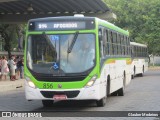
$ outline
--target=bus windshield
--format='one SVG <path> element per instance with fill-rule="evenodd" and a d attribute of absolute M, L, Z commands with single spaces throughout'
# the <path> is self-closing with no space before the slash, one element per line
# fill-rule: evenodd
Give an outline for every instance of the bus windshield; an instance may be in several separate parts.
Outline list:
<path fill-rule="evenodd" d="M 49 74 L 57 74 L 57 73 L 61 74 L 61 72 L 66 73 L 81 73 L 86 71 L 94 67 L 95 65 L 95 35 L 90 33 L 82 34 L 78 33 L 78 34 L 71 52 L 69 54 L 68 49 L 72 43 L 74 38 L 75 38 L 75 34 L 52 34 L 46 35 L 46 37 L 43 36 L 43 34 L 29 35 L 27 43 L 28 43 L 27 50 L 27 64 L 28 68 L 34 72 L 38 73 Z"/>

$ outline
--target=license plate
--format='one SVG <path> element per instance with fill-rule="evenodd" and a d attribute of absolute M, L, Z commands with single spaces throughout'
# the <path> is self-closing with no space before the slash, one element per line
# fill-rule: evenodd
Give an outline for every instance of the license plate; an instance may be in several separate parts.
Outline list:
<path fill-rule="evenodd" d="M 67 98 L 67 96 L 65 95 L 54 95 L 53 98 L 55 100 L 66 100 Z"/>

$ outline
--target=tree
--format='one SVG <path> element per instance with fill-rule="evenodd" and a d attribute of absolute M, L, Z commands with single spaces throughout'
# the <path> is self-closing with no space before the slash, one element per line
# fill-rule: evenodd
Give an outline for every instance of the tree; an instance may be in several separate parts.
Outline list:
<path fill-rule="evenodd" d="M 104 0 L 104 1 L 112 10 L 117 16 L 117 19 L 110 22 L 113 22 L 118 26 L 124 29 L 129 30 L 131 38 L 135 40 L 137 42 L 143 43 L 148 45 L 149 51 L 150 54 L 157 55 L 157 54 L 160 55 L 160 44 L 157 43 L 159 43 L 160 35 L 160 4 L 159 0 Z"/>
<path fill-rule="evenodd" d="M 24 42 L 24 29 L 26 25 L 27 24 L 18 24 L 17 27 L 16 31 L 18 36 L 18 50 L 21 51 L 23 50 Z"/>
<path fill-rule="evenodd" d="M 17 40 L 17 36 L 18 37 L 16 32 L 17 26 L 16 24 L 1 24 L 0 27 L 0 32 L 1 36 L 4 40 L 5 44 L 4 46 L 4 50 L 8 52 L 8 56 L 11 56 L 11 52 L 13 48 L 13 47 L 15 44 L 15 40 Z"/>

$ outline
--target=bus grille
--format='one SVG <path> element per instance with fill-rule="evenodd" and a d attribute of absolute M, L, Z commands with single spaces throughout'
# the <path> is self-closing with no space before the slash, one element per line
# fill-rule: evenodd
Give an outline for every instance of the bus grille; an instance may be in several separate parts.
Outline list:
<path fill-rule="evenodd" d="M 73 98 L 77 97 L 80 91 L 40 91 L 42 95 L 46 98 L 53 98 L 54 95 L 66 95 L 68 99 L 69 98 Z"/>
<path fill-rule="evenodd" d="M 83 81 L 87 76 L 88 75 L 80 76 L 54 76 L 50 74 L 40 74 L 32 72 L 33 76 L 39 81 L 52 82 L 70 82 L 79 81 Z"/>

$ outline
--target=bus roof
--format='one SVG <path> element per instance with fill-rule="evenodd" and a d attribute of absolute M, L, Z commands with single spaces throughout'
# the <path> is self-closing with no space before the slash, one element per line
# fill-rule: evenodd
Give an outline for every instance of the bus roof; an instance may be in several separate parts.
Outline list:
<path fill-rule="evenodd" d="M 147 45 L 139 43 L 134 42 L 130 42 L 130 45 L 135 46 L 147 47 Z"/>
<path fill-rule="evenodd" d="M 125 30 L 107 21 L 97 18 L 96 18 L 99 23 L 100 24 L 101 24 L 106 27 L 110 29 L 124 34 L 129 36 L 129 34 L 128 30 Z"/>
<path fill-rule="evenodd" d="M 32 19 L 28 21 L 28 30 L 31 31 L 64 31 L 75 30 L 73 31 L 80 30 L 94 30 L 96 25 L 94 21 L 95 21 L 95 18 L 93 17 L 87 17 L 77 16 L 79 17 L 73 16 L 63 16 L 61 17 L 50 17 L 42 18 Z"/>
<path fill-rule="evenodd" d="M 46 20 L 47 21 L 54 20 L 58 19 L 57 20 L 61 19 L 62 21 L 63 19 L 66 20 L 76 19 L 74 20 L 82 19 L 80 20 L 85 19 L 95 19 L 95 17 L 88 17 L 74 16 L 62 16 L 58 17 L 48 17 L 40 18 L 30 19 L 29 22 L 40 21 L 45 21 Z"/>
<path fill-rule="evenodd" d="M 59 20 L 57 21 L 62 20 L 72 21 L 71 20 L 71 19 L 76 20 L 93 20 L 97 21 L 99 25 L 102 25 L 108 28 L 109 29 L 114 30 L 112 31 L 116 31 L 129 36 L 129 32 L 118 27 L 113 24 L 106 21 L 98 18 L 96 17 L 81 16 L 61 16 L 59 17 L 48 17 L 42 18 L 30 19 L 28 22 L 28 23 L 33 22 L 39 22 L 46 21 Z"/>

